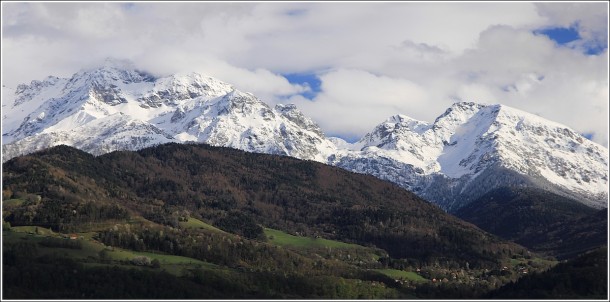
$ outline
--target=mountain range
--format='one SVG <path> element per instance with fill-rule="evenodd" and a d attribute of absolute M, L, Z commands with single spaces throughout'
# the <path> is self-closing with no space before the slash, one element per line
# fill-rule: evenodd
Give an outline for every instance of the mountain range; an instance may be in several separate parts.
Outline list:
<path fill-rule="evenodd" d="M 608 190 L 608 149 L 587 139 L 568 127 L 505 105 L 464 102 L 455 103 L 431 123 L 416 120 L 404 115 L 394 115 L 381 123 L 355 143 L 349 143 L 339 138 L 327 137 L 316 123 L 290 104 L 270 106 L 252 94 L 239 91 L 229 84 L 198 73 L 189 73 L 158 77 L 138 69 L 130 62 L 107 60 L 103 66 L 81 71 L 68 78 L 49 77 L 16 87 L 12 100 L 5 102 L 2 109 L 3 161 L 56 145 L 67 144 L 96 155 L 122 150 L 135 150 L 171 142 L 197 142 L 254 152 L 288 156 L 333 165 L 355 172 L 369 174 L 395 183 L 438 205 L 446 211 L 454 212 L 493 190 L 504 186 L 537 188 L 570 198 L 595 209 L 607 208 Z"/>

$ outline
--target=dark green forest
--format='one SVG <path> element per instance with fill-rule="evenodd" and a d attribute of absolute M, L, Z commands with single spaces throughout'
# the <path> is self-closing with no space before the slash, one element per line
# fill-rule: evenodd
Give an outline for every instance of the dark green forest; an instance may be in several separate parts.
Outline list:
<path fill-rule="evenodd" d="M 553 259 L 486 232 L 449 214 L 391 183 L 314 162 L 203 145 L 166 144 L 133 152 L 115 152 L 96 157 L 68 146 L 58 146 L 26 156 L 14 158 L 3 164 L 3 271 L 4 298 L 200 298 L 340 298 L 345 299 L 478 298 L 521 278 L 528 273 L 545 271 L 556 263 Z M 64 244 L 67 234 L 77 234 L 79 244 Z M 48 287 L 45 280 L 54 280 Z"/>
<path fill-rule="evenodd" d="M 441 259 L 464 263 L 469 262 L 471 266 L 493 264 L 501 258 L 524 253 L 524 248 L 489 235 L 473 226 L 445 213 L 437 207 L 394 185 L 369 176 L 347 172 L 338 168 L 292 158 L 249 153 L 227 148 L 215 148 L 203 145 L 168 144 L 135 152 L 114 152 L 97 158 L 73 148 L 61 146 L 34 155 L 14 159 L 4 164 L 4 191 L 6 195 L 20 196 L 26 193 L 41 196 L 40 200 L 28 202 L 12 210 L 5 219 L 13 225 L 37 225 L 68 232 L 99 221 L 125 219 L 129 216 L 140 216 L 151 222 L 176 227 L 181 217 L 191 216 L 247 238 L 255 238 L 263 232 L 256 224 L 303 236 L 320 237 L 374 246 L 386 250 L 391 257 L 432 263 Z"/>
<path fill-rule="evenodd" d="M 607 234 L 608 218 L 607 209 L 598 210 L 588 207 L 577 201 L 563 196 L 539 189 L 531 188 L 503 187 L 490 192 L 456 212 L 457 216 L 476 225 L 486 231 L 522 245 L 533 251 L 549 255 L 561 260 L 569 259 L 606 244 L 608 240 Z"/>

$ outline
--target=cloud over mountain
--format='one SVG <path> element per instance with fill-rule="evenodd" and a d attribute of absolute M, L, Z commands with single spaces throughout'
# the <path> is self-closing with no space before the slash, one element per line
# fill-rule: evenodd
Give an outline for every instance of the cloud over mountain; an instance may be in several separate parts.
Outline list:
<path fill-rule="evenodd" d="M 607 3 L 257 3 L 3 3 L 3 101 L 21 83 L 51 75 L 67 77 L 86 65 L 95 65 L 109 56 L 130 59 L 154 74 L 163 75 L 194 70 L 220 78 L 273 104 L 295 101 L 328 132 L 348 138 L 360 136 L 385 118 L 390 108 L 408 111 L 415 118 L 431 122 L 438 112 L 457 100 L 501 103 L 566 124 L 603 145 L 608 146 Z M 306 91 L 306 83 L 290 83 L 283 75 L 296 73 L 316 74 L 321 82 L 321 90 L 310 101 L 297 98 Z M 550 36 L 535 33 L 541 29 L 574 27 L 580 38 L 566 45 L 556 44 Z M 337 98 L 353 94 L 352 90 L 362 90 L 361 96 L 347 100 Z M 356 118 L 362 123 L 360 127 L 348 127 L 349 121 Z M 341 106 L 344 115 L 331 114 Z M 384 91 L 373 96 L 368 94 L 380 89 Z"/>

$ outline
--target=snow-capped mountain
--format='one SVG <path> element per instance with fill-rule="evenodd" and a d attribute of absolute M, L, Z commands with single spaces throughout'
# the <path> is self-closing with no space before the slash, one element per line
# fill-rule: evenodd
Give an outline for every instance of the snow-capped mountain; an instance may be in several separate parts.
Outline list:
<path fill-rule="evenodd" d="M 3 160 L 59 144 L 72 145 L 94 154 L 101 154 L 117 150 L 137 150 L 148 146 L 170 142 L 203 142 L 213 145 L 230 147 L 256 152 L 287 155 L 305 159 L 324 161 L 334 150 L 334 144 L 325 138 L 317 125 L 307 118 L 293 106 L 282 105 L 272 108 L 251 94 L 240 92 L 230 85 L 215 79 L 195 73 L 175 75 L 159 78 L 137 70 L 128 63 L 110 60 L 101 68 L 78 72 L 70 79 L 48 78 L 42 82 L 34 81 L 29 85 L 20 85 L 15 92 L 15 101 L 3 108 Z"/>
<path fill-rule="evenodd" d="M 593 207 L 607 207 L 608 185 L 608 150 L 582 136 L 565 126 L 504 105 L 488 105 L 462 102 L 455 104 L 430 124 L 399 115 L 390 118 L 376 127 L 374 131 L 364 136 L 360 141 L 348 147 L 349 151 L 334 158 L 333 164 L 358 172 L 372 174 L 378 177 L 396 182 L 448 210 L 455 210 L 494 188 L 506 185 L 536 186 L 576 198 Z"/>
<path fill-rule="evenodd" d="M 494 188 L 506 185 L 536 186 L 575 198 L 593 207 L 607 207 L 608 187 L 608 150 L 588 140 L 567 127 L 507 106 L 470 103 L 456 103 L 432 123 L 415 120 L 404 115 L 393 115 L 353 145 L 338 138 L 327 138 L 315 122 L 308 118 L 293 105 L 278 105 L 272 108 L 251 94 L 238 91 L 230 85 L 199 73 L 178 74 L 159 78 L 137 69 L 129 62 L 109 60 L 102 67 L 78 72 L 69 79 L 49 77 L 42 81 L 32 81 L 30 85 L 19 85 L 14 91 L 14 98 L 2 107 L 3 160 L 59 144 L 71 145 L 93 154 L 101 154 L 117 150 L 134 150 L 169 142 L 202 142 L 217 146 L 226 146 L 253 152 L 285 155 L 331 164 L 356 172 L 369 174 L 394 182 L 451 211 L 455 210 Z"/>

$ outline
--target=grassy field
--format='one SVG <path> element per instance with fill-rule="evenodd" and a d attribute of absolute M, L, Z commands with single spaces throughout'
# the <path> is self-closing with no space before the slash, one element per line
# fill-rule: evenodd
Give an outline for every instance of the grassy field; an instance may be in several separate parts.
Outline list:
<path fill-rule="evenodd" d="M 315 238 L 295 236 L 286 233 L 281 231 L 267 228 L 263 229 L 265 234 L 270 243 L 281 246 L 287 246 L 308 248 L 319 247 L 344 248 L 366 248 L 359 245 L 330 240 L 319 238 Z"/>
<path fill-rule="evenodd" d="M 3 235 L 4 245 L 19 242 L 29 242 L 37 244 L 37 248 L 39 255 L 44 255 L 53 254 L 73 259 L 83 263 L 89 266 L 112 266 L 117 265 L 134 268 L 138 266 L 130 264 L 130 260 L 137 256 L 145 256 L 153 260 L 155 259 L 159 261 L 161 270 L 165 270 L 170 273 L 179 276 L 183 274 L 185 270 L 196 268 L 215 269 L 220 269 L 219 266 L 196 259 L 187 257 L 146 252 L 139 252 L 113 247 L 109 247 L 99 242 L 92 239 L 93 233 L 78 233 L 79 237 L 78 242 L 82 243 L 80 249 L 63 248 L 42 246 L 39 243 L 50 238 L 57 238 L 57 240 L 72 240 L 70 239 L 63 239 L 60 234 L 53 232 L 47 228 L 38 227 L 38 234 L 35 233 L 36 226 L 23 226 L 11 228 L 11 231 L 3 231 Z M 105 250 L 106 257 L 110 261 L 103 262 L 100 257 L 100 252 Z M 137 267 L 144 269 L 153 269 L 146 267 Z"/>
<path fill-rule="evenodd" d="M 48 236 L 59 237 L 60 235 L 47 228 L 34 226 L 18 226 L 14 227 L 11 227 L 11 231 L 19 233 L 25 233 L 36 234 L 44 236 Z M 38 233 L 36 233 L 36 229 L 38 229 Z"/>
<path fill-rule="evenodd" d="M 401 270 L 391 269 L 377 269 L 373 271 L 375 271 L 386 275 L 392 278 L 397 279 L 407 280 L 414 281 L 426 281 L 428 280 L 414 272 L 409 272 Z"/>
<path fill-rule="evenodd" d="M 183 221 L 179 222 L 180 227 L 185 228 L 205 229 L 208 230 L 212 231 L 223 232 L 223 233 L 225 232 L 213 226 L 195 218 L 190 217 L 186 222 Z"/>
<path fill-rule="evenodd" d="M 22 199 L 10 199 L 6 200 L 2 200 L 2 205 L 4 209 L 8 208 L 15 207 L 22 205 L 24 202 L 24 200 Z"/>

